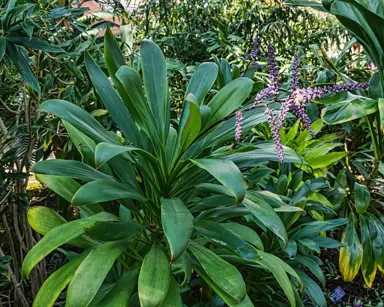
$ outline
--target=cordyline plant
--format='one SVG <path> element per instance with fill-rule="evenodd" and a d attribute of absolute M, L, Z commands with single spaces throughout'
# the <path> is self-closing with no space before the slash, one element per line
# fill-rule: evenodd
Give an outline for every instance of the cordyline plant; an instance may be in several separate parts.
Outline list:
<path fill-rule="evenodd" d="M 279 132 L 286 117 L 288 112 L 291 111 L 300 118 L 305 127 L 310 133 L 313 138 L 315 135 L 311 129 L 311 121 L 306 110 L 306 104 L 312 101 L 323 98 L 326 94 L 335 93 L 340 93 L 360 90 L 368 87 L 369 83 L 340 84 L 321 87 L 317 87 L 299 88 L 299 57 L 296 55 L 293 60 L 291 75 L 290 94 L 282 102 L 280 111 L 278 115 L 272 112 L 267 103 L 265 108 L 265 112 L 270 126 L 272 135 L 276 148 L 277 154 L 281 163 L 284 162 L 283 148 Z M 274 102 L 278 100 L 279 91 L 281 87 L 280 79 L 278 73 L 278 69 L 276 61 L 274 48 L 270 45 L 268 48 L 268 61 L 270 80 L 270 85 L 257 94 L 254 101 L 254 105 L 245 110 L 248 110 L 255 107 L 259 107 L 262 102 L 271 97 L 275 97 Z M 242 132 L 242 110 L 236 113 L 236 133 L 235 137 L 236 141 L 240 141 Z"/>
<path fill-rule="evenodd" d="M 27 278 L 34 267 L 46 256 L 63 244 L 73 245 L 84 250 L 78 255 L 69 254 L 70 261 L 51 275 L 43 285 L 35 299 L 34 306 L 52 306 L 66 286 L 66 306 L 127 306 L 130 299 L 142 306 L 182 306 L 180 287 L 186 286 L 195 271 L 228 306 L 254 306 L 247 294 L 244 280 L 238 269 L 229 262 L 271 271 L 286 294 L 292 306 L 296 305 L 297 296 L 293 285 L 300 286 L 300 279 L 293 269 L 278 257 L 265 252 L 258 234 L 252 229 L 240 223 L 233 223 L 230 219 L 235 217 L 244 222 L 246 215 L 255 219 L 267 230 L 278 237 L 283 249 L 287 245 L 288 235 L 278 215 L 267 202 L 259 199 L 257 204 L 246 189 L 246 184 L 239 167 L 243 170 L 251 169 L 250 156 L 266 160 L 275 154 L 271 146 L 260 148 L 249 147 L 241 154 L 222 146 L 235 136 L 235 117 L 229 117 L 251 93 L 253 82 L 250 78 L 238 78 L 228 83 L 207 102 L 205 98 L 216 80 L 218 72 L 217 64 L 203 63 L 199 65 L 188 86 L 181 116 L 170 120 L 170 97 L 168 89 L 166 63 L 160 48 L 151 41 L 142 41 L 140 53 L 141 74 L 127 65 L 110 30 L 105 35 L 104 51 L 106 67 L 112 83 L 87 52 L 85 62 L 89 77 L 97 93 L 122 135 L 108 131 L 88 113 L 72 103 L 61 100 L 48 100 L 41 106 L 41 110 L 61 118 L 73 143 L 82 156 L 82 162 L 69 160 L 50 160 L 37 163 L 33 169 L 38 179 L 80 211 L 80 219 L 68 222 L 51 209 L 43 207 L 32 207 L 28 213 L 29 224 L 44 236 L 27 255 L 23 264 L 23 274 Z M 246 131 L 265 120 L 265 115 L 257 109 L 244 112 L 242 128 Z M 300 162 L 299 158 L 291 153 L 290 160 Z M 217 245 L 220 249 L 220 256 L 214 252 Z"/>

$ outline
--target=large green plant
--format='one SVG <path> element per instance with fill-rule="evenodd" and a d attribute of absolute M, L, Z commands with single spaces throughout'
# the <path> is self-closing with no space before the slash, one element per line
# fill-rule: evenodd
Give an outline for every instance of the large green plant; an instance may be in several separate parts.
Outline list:
<path fill-rule="evenodd" d="M 80 214 L 80 219 L 68 222 L 50 209 L 42 207 L 31 207 L 28 217 L 31 226 L 45 237 L 27 254 L 23 266 L 24 276 L 28 277 L 33 268 L 48 254 L 63 244 L 69 244 L 85 249 L 78 257 L 68 254 L 70 261 L 48 278 L 35 299 L 35 306 L 45 306 L 53 304 L 64 288 L 69 284 L 66 299 L 68 306 L 118 306 L 126 306 L 130 297 L 144 306 L 181 306 L 180 283 L 186 286 L 194 270 L 225 303 L 231 306 L 252 306 L 243 278 L 238 269 L 224 259 L 233 256 L 247 266 L 260 266 L 272 272 L 288 297 L 291 305 L 296 306 L 295 291 L 286 272 L 291 275 L 298 286 L 301 280 L 294 270 L 278 258 L 263 252 L 256 232 L 229 219 L 236 217 L 253 216 L 264 229 L 280 239 L 282 248 L 288 244 L 287 232 L 275 210 L 267 203 L 256 203 L 246 191 L 246 184 L 239 167 L 243 170 L 251 169 L 255 160 L 277 159 L 272 144 L 231 151 L 225 143 L 234 138 L 236 121 L 231 115 L 249 95 L 254 81 L 247 78 L 238 78 L 228 83 L 208 102 L 204 99 L 216 80 L 219 68 L 213 63 L 200 64 L 189 83 L 181 116 L 171 119 L 166 63 L 160 48 L 150 41 L 142 41 L 140 53 L 140 73 L 127 65 L 110 30 L 107 30 L 104 43 L 106 68 L 115 87 L 89 54 L 85 54 L 85 64 L 91 81 L 97 93 L 122 135 L 107 130 L 91 115 L 76 105 L 62 100 L 48 100 L 41 106 L 41 110 L 61 118 L 73 142 L 82 156 L 83 162 L 68 160 L 50 160 L 37 163 L 33 169 L 38 179 L 73 205 Z M 259 107 L 244 113 L 244 131 L 248 130 L 266 119 Z M 299 163 L 300 159 L 294 152 L 287 150 L 287 160 Z M 225 248 L 227 257 L 221 257 L 215 247 Z M 214 197 L 208 204 L 201 204 L 206 197 Z M 195 207 L 200 201 L 200 210 Z M 138 287 L 138 296 L 133 294 Z M 274 270 L 280 264 L 282 269 Z"/>

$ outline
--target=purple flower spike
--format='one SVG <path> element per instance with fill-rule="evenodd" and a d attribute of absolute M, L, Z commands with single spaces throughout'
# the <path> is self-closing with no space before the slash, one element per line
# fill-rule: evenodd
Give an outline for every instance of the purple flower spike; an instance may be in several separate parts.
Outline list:
<path fill-rule="evenodd" d="M 237 113 L 236 111 L 236 125 L 235 123 L 236 129 L 235 140 L 238 141 L 240 141 L 242 133 L 243 127 L 243 120 L 242 111 L 238 111 Z"/>
<path fill-rule="evenodd" d="M 271 109 L 267 106 L 265 110 L 265 115 L 269 116 L 268 117 L 268 121 L 271 131 L 272 136 L 276 149 L 276 150 L 280 163 L 284 163 L 284 157 L 283 148 L 281 140 L 280 133 L 278 126 L 278 117 L 274 114 L 273 113 Z"/>
<path fill-rule="evenodd" d="M 294 58 L 292 66 L 291 79 L 291 92 L 292 92 L 299 88 L 299 59 L 298 55 L 295 55 Z"/>
<path fill-rule="evenodd" d="M 270 80 L 271 82 L 270 87 L 274 89 L 275 93 L 273 94 L 278 94 L 278 91 L 281 85 L 280 84 L 280 79 L 278 73 L 278 68 L 277 66 L 274 47 L 270 44 L 268 47 L 268 62 L 269 68 Z"/>
<path fill-rule="evenodd" d="M 256 37 L 254 41 L 253 48 L 250 54 L 246 55 L 253 61 L 256 61 L 258 59 L 260 52 L 260 44 L 259 37 Z"/>

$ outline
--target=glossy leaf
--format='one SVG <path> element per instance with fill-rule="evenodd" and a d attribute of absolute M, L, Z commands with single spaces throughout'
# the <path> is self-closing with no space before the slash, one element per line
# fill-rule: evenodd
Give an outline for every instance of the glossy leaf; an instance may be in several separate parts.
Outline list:
<path fill-rule="evenodd" d="M 37 232 L 43 235 L 47 234 L 49 231 L 58 226 L 66 223 L 66 220 L 53 210 L 47 207 L 39 206 L 33 206 L 28 210 L 27 215 L 28 222 L 31 227 Z"/>
<path fill-rule="evenodd" d="M 76 272 L 68 287 L 66 302 L 66 306 L 70 307 L 79 306 L 86 306 L 90 303 L 100 287 L 115 261 L 126 248 L 127 244 L 126 241 L 119 241 L 115 242 L 108 242 L 94 248 L 84 260 L 76 271 Z"/>
<path fill-rule="evenodd" d="M 46 52 L 59 53 L 66 52 L 59 46 L 53 45 L 51 44 L 46 41 L 33 37 L 31 38 L 23 36 L 10 36 L 6 39 L 17 45 L 21 45 L 27 47 L 29 47 L 35 50 L 41 50 Z"/>
<path fill-rule="evenodd" d="M 238 203 L 242 201 L 245 196 L 245 192 L 246 188 L 244 179 L 240 171 L 237 167 L 233 162 L 215 159 L 199 159 L 197 160 L 192 160 L 193 163 L 199 167 L 207 171 L 216 179 L 227 188 L 229 192 L 233 195 Z"/>
<path fill-rule="evenodd" d="M 205 97 L 212 87 L 217 77 L 218 71 L 218 66 L 214 63 L 206 62 L 208 63 L 203 63 L 198 66 L 196 71 L 193 75 L 189 83 L 185 94 L 186 96 L 191 92 L 197 100 L 195 102 L 197 106 L 201 106 L 203 104 Z"/>
<path fill-rule="evenodd" d="M 36 296 L 33 303 L 33 307 L 41 307 L 54 306 L 55 302 L 61 293 L 69 283 L 73 277 L 77 269 L 89 253 L 90 251 L 88 250 L 83 252 L 80 256 L 78 256 L 69 262 L 65 264 L 49 276 L 48 279 L 44 282 Z"/>
<path fill-rule="evenodd" d="M 198 221 L 194 226 L 198 233 L 203 236 L 212 241 L 223 246 L 224 248 L 228 249 L 236 254 L 240 257 L 244 259 L 250 260 L 254 260 L 260 257 L 257 250 L 250 244 L 241 238 L 230 231 L 220 224 L 212 221 Z"/>
<path fill-rule="evenodd" d="M 316 306 L 322 307 L 326 307 L 327 303 L 324 295 L 323 292 L 317 283 L 313 280 L 306 274 L 300 270 L 296 270 L 303 284 L 303 290 L 305 294 L 309 297 Z"/>
<path fill-rule="evenodd" d="M 115 241 L 125 239 L 134 235 L 144 230 L 145 228 L 144 226 L 135 222 L 127 223 L 120 223 L 99 221 L 92 224 L 84 228 L 86 235 L 93 239 L 103 241 Z"/>
<path fill-rule="evenodd" d="M 209 127 L 222 119 L 230 114 L 234 111 L 240 106 L 250 93 L 252 89 L 253 85 L 253 81 L 251 79 L 242 77 L 234 80 L 229 83 L 216 94 L 209 103 L 208 106 L 211 110 L 210 114 L 210 118 L 205 127 Z"/>
<path fill-rule="evenodd" d="M 360 268 L 362 262 L 363 256 L 363 249 L 362 247 L 354 225 L 355 221 L 354 217 L 352 214 L 348 223 L 343 233 L 341 242 L 346 245 L 340 249 L 339 260 L 339 267 L 344 281 L 352 281 L 356 276 Z"/>
<path fill-rule="evenodd" d="M 140 194 L 130 186 L 113 180 L 107 179 L 100 179 L 88 183 L 82 186 L 75 194 L 72 199 L 72 203 L 77 206 L 82 206 L 95 203 L 110 201 L 114 200 L 129 199 L 133 199 L 141 201 L 146 201 L 146 198 Z"/>
<path fill-rule="evenodd" d="M 190 236 L 192 235 L 193 229 L 193 216 L 180 199 L 171 199 L 161 198 L 161 219 L 163 230 L 171 250 L 171 262 L 180 257 L 186 249 L 189 243 Z"/>
<path fill-rule="evenodd" d="M 361 242 L 363 250 L 363 257 L 361 265 L 361 269 L 364 280 L 366 284 L 371 289 L 376 275 L 377 268 L 377 264 L 376 264 L 374 252 L 372 246 L 372 240 L 369 227 L 369 223 L 368 219 L 364 216 L 360 214 Z"/>
<path fill-rule="evenodd" d="M 173 278 L 171 278 L 171 283 L 167 294 L 164 300 L 160 306 L 163 307 L 181 307 L 183 306 L 181 297 L 180 292 L 180 287 L 176 280 Z"/>
<path fill-rule="evenodd" d="M 355 202 L 356 212 L 360 214 L 361 214 L 365 213 L 370 203 L 371 198 L 370 193 L 368 187 L 362 184 L 355 182 L 354 189 Z"/>
<path fill-rule="evenodd" d="M 244 225 L 238 223 L 234 223 L 233 222 L 229 223 L 223 223 L 222 225 L 229 230 L 244 240 L 252 244 L 259 249 L 263 251 L 264 247 L 260 237 L 253 229 Z"/>
<path fill-rule="evenodd" d="M 138 290 L 140 302 L 140 306 L 145 307 L 155 307 L 161 305 L 168 293 L 171 283 L 171 276 L 169 268 L 168 258 L 160 246 L 156 244 L 152 246 L 150 252 L 145 257 L 140 270 L 138 285 Z"/>
<path fill-rule="evenodd" d="M 178 143 L 181 151 L 184 152 L 195 139 L 198 135 L 200 131 L 201 127 L 201 117 L 199 108 L 194 103 L 186 101 L 184 104 L 179 126 L 178 137 Z"/>
<path fill-rule="evenodd" d="M 300 255 L 296 255 L 295 260 L 309 269 L 321 283 L 323 287 L 325 286 L 326 282 L 326 280 L 323 272 L 319 265 L 317 264 L 315 260 L 307 256 Z"/>
<path fill-rule="evenodd" d="M 133 268 L 128 271 L 124 272 L 120 278 L 117 281 L 111 290 L 104 297 L 101 301 L 98 306 L 103 307 L 128 307 L 128 302 L 134 291 L 136 287 L 138 278 L 139 268 Z"/>
<path fill-rule="evenodd" d="M 340 124 L 346 122 L 363 117 L 376 112 L 378 110 L 378 106 L 377 101 L 372 99 L 360 96 L 349 94 L 347 99 L 342 102 L 330 105 L 325 108 L 322 113 L 322 119 L 327 123 L 332 125 L 336 124 Z"/>
<path fill-rule="evenodd" d="M 276 235 L 284 242 L 284 246 L 286 246 L 288 242 L 288 236 L 284 225 L 279 217 L 271 207 L 270 205 L 266 203 L 263 199 L 253 194 L 249 194 L 243 203 L 244 205 L 253 215 L 256 218 Z"/>
<path fill-rule="evenodd" d="M 232 304 L 239 303 L 244 300 L 246 293 L 246 287 L 243 279 L 239 271 L 233 266 L 206 248 L 196 243 L 190 243 L 189 249 L 200 263 L 202 269 L 213 283 L 215 283 L 220 290 L 224 292 L 227 297 L 231 300 Z M 195 264 L 194 267 L 196 269 Z"/>

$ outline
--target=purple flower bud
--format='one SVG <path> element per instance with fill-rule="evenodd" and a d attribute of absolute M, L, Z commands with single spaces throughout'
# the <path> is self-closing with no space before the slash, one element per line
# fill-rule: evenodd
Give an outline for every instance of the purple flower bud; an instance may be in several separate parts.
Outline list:
<path fill-rule="evenodd" d="M 298 87 L 299 89 L 299 59 L 298 55 L 295 55 L 294 58 L 292 66 L 291 77 L 291 92 L 295 91 Z"/>
<path fill-rule="evenodd" d="M 269 68 L 270 80 L 271 82 L 270 87 L 274 89 L 277 92 L 274 94 L 278 94 L 277 90 L 278 91 L 281 85 L 280 84 L 280 79 L 278 73 L 278 69 L 276 61 L 275 52 L 273 45 L 269 45 L 268 48 L 268 62 Z"/>
<path fill-rule="evenodd" d="M 278 126 L 278 120 L 277 116 L 273 113 L 269 107 L 267 106 L 265 110 L 265 115 L 269 116 L 268 117 L 268 120 L 271 131 L 272 136 L 276 149 L 277 154 L 280 162 L 284 164 L 284 158 L 283 147 L 281 141 L 280 132 Z"/>
<path fill-rule="evenodd" d="M 240 141 L 242 133 L 243 127 L 243 120 L 242 111 L 238 111 L 237 113 L 236 111 L 236 122 L 235 124 L 236 128 L 235 139 L 236 141 Z"/>

